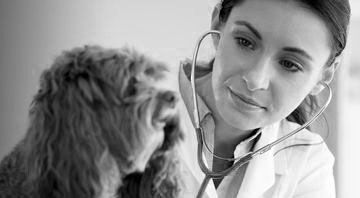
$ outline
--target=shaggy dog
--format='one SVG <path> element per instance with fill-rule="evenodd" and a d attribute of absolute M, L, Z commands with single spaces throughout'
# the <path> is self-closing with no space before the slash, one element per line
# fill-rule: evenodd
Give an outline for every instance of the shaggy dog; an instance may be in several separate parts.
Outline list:
<path fill-rule="evenodd" d="M 86 46 L 65 52 L 55 60 L 54 64 L 41 75 L 40 88 L 33 101 L 30 110 L 30 125 L 24 138 L 9 155 L 4 158 L 0 165 L 0 197 L 69 198 L 149 197 L 177 197 L 179 192 L 179 184 L 180 180 L 177 166 L 178 162 L 175 152 L 175 146 L 182 138 L 183 134 L 179 127 L 179 119 L 176 107 L 177 97 L 174 92 L 155 87 L 164 77 L 167 70 L 164 64 L 152 60 L 126 47 L 120 50 L 106 49 L 96 46 Z"/>

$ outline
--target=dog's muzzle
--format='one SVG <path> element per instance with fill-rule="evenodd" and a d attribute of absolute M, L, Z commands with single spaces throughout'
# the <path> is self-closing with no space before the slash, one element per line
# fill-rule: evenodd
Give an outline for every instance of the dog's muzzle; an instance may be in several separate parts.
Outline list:
<path fill-rule="evenodd" d="M 164 132 L 164 142 L 162 146 L 162 149 L 168 149 L 168 147 L 174 145 L 176 141 L 180 140 L 182 137 L 182 132 L 180 128 L 179 118 L 179 114 L 177 106 L 177 104 L 179 100 L 179 95 L 176 93 L 172 91 L 165 91 L 163 92 L 159 92 L 157 96 L 158 102 L 158 104 L 155 110 L 153 119 L 154 125 L 159 124 L 164 128 L 162 128 Z"/>

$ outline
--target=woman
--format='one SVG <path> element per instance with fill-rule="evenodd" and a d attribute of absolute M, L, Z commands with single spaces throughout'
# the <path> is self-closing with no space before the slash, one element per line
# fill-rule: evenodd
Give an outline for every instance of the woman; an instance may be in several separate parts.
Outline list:
<path fill-rule="evenodd" d="M 211 28 L 220 31 L 220 36 L 213 35 L 213 41 L 216 51 L 214 59 L 208 64 L 197 65 L 196 82 L 200 115 L 200 123 L 206 134 L 205 140 L 214 154 L 223 158 L 236 158 L 252 150 L 258 149 L 295 129 L 306 121 L 310 115 L 309 110 L 317 111 L 315 97 L 323 88 L 322 83 L 329 84 L 339 63 L 340 56 L 345 46 L 350 13 L 349 0 L 223 0 L 213 10 Z M 304 130 L 275 147 L 268 152 L 255 158 L 226 177 L 212 180 L 205 191 L 208 197 L 285 197 L 335 197 L 333 170 L 334 158 L 324 143 L 316 144 L 322 141 L 321 137 L 307 130 Z M 181 153 L 186 163 L 187 189 L 186 193 L 196 193 L 204 176 L 197 165 L 196 156 L 196 139 L 192 124 L 193 103 L 189 79 L 191 64 L 186 60 L 180 69 L 179 75 L 180 91 L 190 117 L 187 124 L 187 141 Z M 207 164 L 214 171 L 221 171 L 231 166 L 234 162 L 216 157 L 209 152 L 205 152 L 204 157 Z"/>

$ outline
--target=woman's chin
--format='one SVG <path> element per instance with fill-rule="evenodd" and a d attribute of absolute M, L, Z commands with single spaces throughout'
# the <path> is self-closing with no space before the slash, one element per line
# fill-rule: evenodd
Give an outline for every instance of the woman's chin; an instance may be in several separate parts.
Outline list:
<path fill-rule="evenodd" d="M 258 128 L 259 128 L 259 123 L 261 123 L 262 122 L 258 119 L 260 115 L 256 115 L 256 113 L 252 112 L 244 112 L 234 108 L 231 104 L 223 104 L 219 106 L 218 110 L 221 117 L 221 120 L 225 122 L 229 125 L 240 130 L 252 130 Z"/>

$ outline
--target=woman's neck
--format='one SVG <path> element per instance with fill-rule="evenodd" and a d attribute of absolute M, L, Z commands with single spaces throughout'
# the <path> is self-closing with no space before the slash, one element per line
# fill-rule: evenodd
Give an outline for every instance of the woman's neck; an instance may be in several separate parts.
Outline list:
<path fill-rule="evenodd" d="M 253 131 L 244 131 L 231 126 L 225 121 L 220 118 L 215 118 L 218 116 L 214 116 L 215 122 L 214 147 L 214 151 L 220 154 L 227 155 L 227 158 L 228 157 L 232 156 L 237 145 L 243 141 L 244 140 L 251 136 L 252 132 Z"/>

